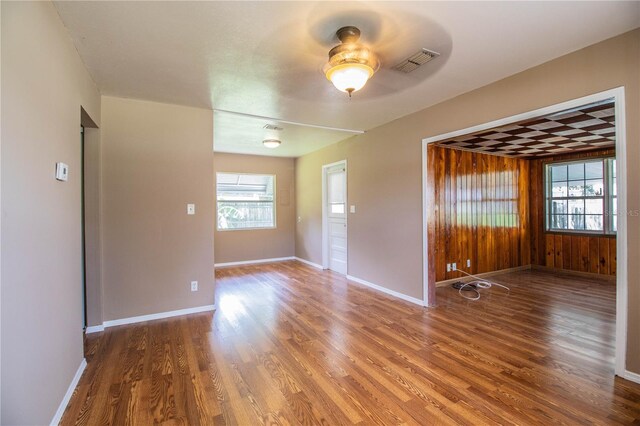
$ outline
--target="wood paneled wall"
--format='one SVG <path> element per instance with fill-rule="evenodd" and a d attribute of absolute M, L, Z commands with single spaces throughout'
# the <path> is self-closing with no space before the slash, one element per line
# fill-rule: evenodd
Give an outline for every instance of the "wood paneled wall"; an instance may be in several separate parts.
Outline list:
<path fill-rule="evenodd" d="M 436 225 L 430 232 L 430 250 L 435 252 L 435 279 L 439 281 L 463 276 L 458 272 L 446 272 L 446 264 L 456 262 L 459 268 L 473 274 L 530 265 L 529 206 L 529 161 L 458 150 L 429 145 L 427 155 L 429 181 L 428 208 L 429 220 Z M 467 259 L 471 259 L 471 267 L 466 266 Z"/>
<path fill-rule="evenodd" d="M 534 265 L 607 275 L 616 275 L 616 236 L 563 234 L 546 232 L 544 218 L 544 165 L 549 162 L 574 160 L 584 158 L 616 155 L 614 149 L 605 150 L 563 155 L 531 160 L 530 194 L 531 212 L 530 218 L 531 226 L 531 263 Z"/>

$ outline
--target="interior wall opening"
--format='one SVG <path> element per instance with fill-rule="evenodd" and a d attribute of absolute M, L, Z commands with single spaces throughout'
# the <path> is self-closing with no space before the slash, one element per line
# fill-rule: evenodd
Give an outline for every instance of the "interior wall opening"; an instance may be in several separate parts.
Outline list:
<path fill-rule="evenodd" d="M 88 114 L 81 107 L 80 124 L 80 143 L 79 147 L 80 161 L 79 175 L 81 196 L 80 209 L 81 218 L 80 222 L 81 230 L 81 262 L 83 321 L 82 328 L 88 333 L 102 330 L 102 290 L 101 267 L 101 226 L 100 203 L 100 130 Z"/>
<path fill-rule="evenodd" d="M 468 273 L 487 279 L 492 275 L 521 270 L 536 269 L 581 279 L 599 279 L 611 283 L 615 313 L 615 359 L 615 373 L 621 375 L 625 369 L 627 293 L 626 272 L 626 253 L 622 252 L 626 244 L 626 217 L 617 213 L 624 210 L 626 189 L 623 176 L 625 168 L 624 90 L 620 88 L 478 126 L 423 140 L 424 299 L 425 305 L 436 305 L 436 288 L 470 280 Z"/>

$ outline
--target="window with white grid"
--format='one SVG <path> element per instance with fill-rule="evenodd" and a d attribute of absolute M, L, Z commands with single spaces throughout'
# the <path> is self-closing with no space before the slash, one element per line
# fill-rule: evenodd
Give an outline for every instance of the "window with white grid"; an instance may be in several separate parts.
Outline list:
<path fill-rule="evenodd" d="M 552 163 L 545 165 L 546 224 L 549 231 L 584 233 L 591 233 L 614 234 L 616 230 L 617 197 L 615 167 L 615 158 L 596 158 L 586 160 Z"/>
<path fill-rule="evenodd" d="M 217 203 L 217 230 L 265 229 L 271 229 L 276 227 L 275 195 L 275 175 L 268 175 L 233 173 L 217 173 L 216 177 Z"/>

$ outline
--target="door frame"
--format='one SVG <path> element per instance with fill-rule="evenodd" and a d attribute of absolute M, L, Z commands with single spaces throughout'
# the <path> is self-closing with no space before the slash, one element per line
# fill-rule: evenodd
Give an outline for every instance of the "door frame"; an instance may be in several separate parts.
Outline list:
<path fill-rule="evenodd" d="M 459 130 L 423 139 L 422 144 L 422 194 L 423 206 L 422 211 L 423 233 L 423 303 L 427 306 L 435 306 L 435 270 L 430 271 L 429 246 L 430 242 L 428 233 L 429 221 L 429 211 L 428 206 L 430 194 L 428 180 L 429 176 L 427 166 L 427 145 L 446 139 L 480 131 L 546 115 L 592 103 L 613 98 L 615 110 L 616 142 L 615 146 L 617 159 L 622 160 L 616 162 L 616 171 L 618 190 L 618 212 L 627 212 L 627 176 L 625 87 L 621 86 L 616 88 L 559 103 L 549 106 Z M 617 256 L 616 286 L 617 290 L 616 299 L 616 317 L 615 374 L 633 381 L 638 382 L 638 377 L 626 369 L 628 302 L 628 266 L 627 243 L 628 237 L 627 216 L 623 214 L 618 216 L 618 228 L 616 236 Z"/>
<path fill-rule="evenodd" d="M 81 124 L 80 129 L 81 140 L 80 141 L 80 160 L 81 212 L 81 250 L 82 288 L 83 310 L 83 330 L 86 330 L 88 326 L 88 315 L 87 292 L 87 271 L 86 228 L 86 214 L 85 191 L 85 127 Z"/>
<path fill-rule="evenodd" d="M 327 164 L 322 166 L 322 247 L 322 269 L 329 269 L 329 237 L 328 214 L 327 203 L 328 199 L 327 190 L 327 175 L 329 169 L 338 165 L 343 165 L 345 172 L 345 222 L 347 226 L 347 275 L 349 271 L 348 238 L 348 234 L 349 230 L 348 223 L 349 208 L 348 203 L 348 180 L 347 159 L 342 160 Z"/>

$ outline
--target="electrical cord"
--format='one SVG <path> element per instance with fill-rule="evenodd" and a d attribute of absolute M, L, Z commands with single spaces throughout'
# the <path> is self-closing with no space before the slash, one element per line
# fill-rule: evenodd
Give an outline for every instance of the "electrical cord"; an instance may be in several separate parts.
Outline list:
<path fill-rule="evenodd" d="M 476 276 L 459 269 L 455 269 L 455 271 L 460 272 L 466 275 L 476 279 L 463 284 L 459 289 L 459 294 L 465 299 L 474 301 L 479 300 L 481 296 L 479 290 L 480 289 L 489 289 L 494 285 L 505 289 L 510 292 L 510 288 L 501 284 L 490 281 Z M 467 296 L 463 293 L 464 289 L 468 287 L 476 294 L 473 297 Z"/>

